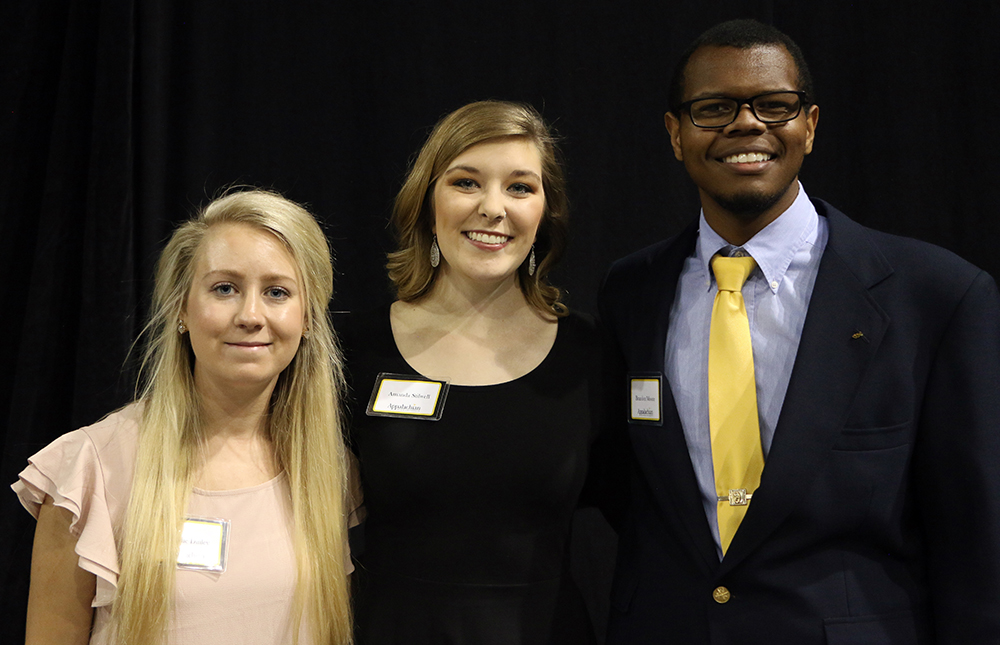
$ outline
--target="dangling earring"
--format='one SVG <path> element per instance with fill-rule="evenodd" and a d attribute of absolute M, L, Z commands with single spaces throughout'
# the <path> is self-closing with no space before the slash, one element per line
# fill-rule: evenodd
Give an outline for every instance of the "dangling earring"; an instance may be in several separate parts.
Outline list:
<path fill-rule="evenodd" d="M 528 259 L 528 272 L 529 276 L 533 276 L 536 270 L 535 249 L 534 244 L 533 244 L 530 251 Z"/>
<path fill-rule="evenodd" d="M 186 326 L 183 320 L 179 319 L 178 322 L 177 328 L 178 334 L 182 335 L 186 333 L 188 331 Z"/>
<path fill-rule="evenodd" d="M 440 251 L 437 240 L 436 233 L 433 237 L 432 243 L 430 249 L 430 264 L 432 268 L 437 268 L 440 263 Z"/>

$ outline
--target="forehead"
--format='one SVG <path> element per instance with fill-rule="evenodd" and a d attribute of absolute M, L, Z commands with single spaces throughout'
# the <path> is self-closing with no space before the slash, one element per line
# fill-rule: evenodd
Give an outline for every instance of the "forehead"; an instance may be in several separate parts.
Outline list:
<path fill-rule="evenodd" d="M 779 45 L 762 45 L 749 48 L 721 47 L 711 46 L 698 49 L 691 57 L 685 69 L 684 79 L 685 83 L 683 101 L 706 96 L 726 95 L 741 98 L 776 90 L 798 90 L 798 73 L 794 60 L 784 47 Z"/>
<path fill-rule="evenodd" d="M 275 274 L 284 274 L 294 278 L 297 274 L 297 268 L 293 258 L 284 245 L 275 235 L 267 231 L 247 224 L 226 222 L 214 225 L 205 234 L 195 260 L 195 274 L 217 271 L 226 271 L 244 274 L 266 273 Z"/>
<path fill-rule="evenodd" d="M 448 166 L 453 166 L 467 160 L 473 159 L 484 160 L 506 160 L 512 163 L 526 164 L 532 166 L 537 170 L 541 167 L 541 154 L 536 144 L 530 138 L 522 136 L 512 136 L 491 139 L 471 145 L 456 156 Z"/>

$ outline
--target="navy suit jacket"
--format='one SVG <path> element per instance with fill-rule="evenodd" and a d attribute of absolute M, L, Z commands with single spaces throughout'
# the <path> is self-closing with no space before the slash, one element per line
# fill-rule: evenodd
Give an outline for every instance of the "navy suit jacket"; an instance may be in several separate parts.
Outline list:
<path fill-rule="evenodd" d="M 939 247 L 863 228 L 824 202 L 814 201 L 820 215 L 829 219 L 829 240 L 821 262 L 790 381 L 760 485 L 723 561 L 719 562 L 670 387 L 663 387 L 663 426 L 628 424 L 632 455 L 629 507 L 620 533 L 608 643 L 900 644 L 1000 642 L 1000 297 L 991 276 Z M 664 344 L 679 273 L 698 236 L 694 225 L 681 234 L 614 263 L 599 297 L 602 319 L 628 373 L 663 372 Z M 721 586 L 731 593 L 727 603 L 716 602 L 712 591 Z"/>

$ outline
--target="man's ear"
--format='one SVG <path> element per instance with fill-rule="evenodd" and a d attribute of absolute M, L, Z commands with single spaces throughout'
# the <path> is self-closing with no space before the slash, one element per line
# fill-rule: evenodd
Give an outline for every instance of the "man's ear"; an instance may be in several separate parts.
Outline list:
<path fill-rule="evenodd" d="M 680 122 L 676 115 L 669 111 L 664 114 L 664 124 L 669 133 L 672 146 L 676 160 L 683 162 L 683 156 L 680 139 Z"/>
<path fill-rule="evenodd" d="M 806 126 L 807 132 L 804 151 L 805 154 L 810 154 L 812 150 L 814 139 L 819 117 L 819 107 L 816 105 L 811 105 L 806 115 Z"/>

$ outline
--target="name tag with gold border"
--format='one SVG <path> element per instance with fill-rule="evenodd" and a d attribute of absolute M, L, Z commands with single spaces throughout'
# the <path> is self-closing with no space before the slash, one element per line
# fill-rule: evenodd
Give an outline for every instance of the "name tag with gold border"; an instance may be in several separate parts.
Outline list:
<path fill-rule="evenodd" d="M 214 518 L 186 517 L 182 530 L 181 542 L 177 559 L 177 568 L 225 573 L 227 562 L 230 525 L 230 520 Z"/>
<path fill-rule="evenodd" d="M 630 395 L 630 422 L 661 426 L 663 417 L 662 411 L 663 401 L 663 375 L 659 373 L 637 373 L 628 375 Z"/>
<path fill-rule="evenodd" d="M 378 416 L 398 418 L 409 418 L 435 421 L 441 418 L 449 387 L 449 381 L 431 379 L 418 375 L 406 375 L 387 373 L 380 373 L 376 379 L 366 412 L 367 416 Z"/>

